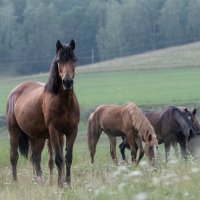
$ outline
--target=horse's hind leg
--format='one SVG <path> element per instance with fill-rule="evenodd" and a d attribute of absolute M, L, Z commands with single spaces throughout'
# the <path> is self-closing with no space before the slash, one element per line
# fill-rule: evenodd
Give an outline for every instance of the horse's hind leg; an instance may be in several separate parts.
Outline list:
<path fill-rule="evenodd" d="M 125 151 L 127 145 L 126 145 L 125 141 L 122 141 L 122 142 L 119 146 L 122 157 L 122 158 L 125 162 L 126 158 Z"/>
<path fill-rule="evenodd" d="M 117 141 L 116 143 L 116 137 L 110 136 L 108 136 L 110 141 L 110 152 L 112 159 L 115 164 L 118 164 L 118 162 L 116 154 L 116 145 Z"/>
<path fill-rule="evenodd" d="M 12 172 L 13 180 L 16 181 L 17 181 L 17 163 L 19 155 L 18 153 L 19 139 L 20 135 L 17 132 L 10 129 L 9 128 L 10 138 L 10 160 L 12 167 Z"/>
<path fill-rule="evenodd" d="M 31 159 L 33 167 L 34 173 L 36 176 L 36 180 L 38 181 L 42 180 L 41 179 L 42 172 L 40 164 L 41 162 L 41 157 L 42 151 L 44 147 L 45 143 L 45 139 L 31 138 L 29 136 L 29 142 L 31 150 Z"/>

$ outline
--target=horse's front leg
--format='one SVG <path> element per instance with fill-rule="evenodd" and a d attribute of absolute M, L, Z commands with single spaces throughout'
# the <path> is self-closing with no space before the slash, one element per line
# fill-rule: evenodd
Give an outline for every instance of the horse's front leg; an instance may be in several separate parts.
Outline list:
<path fill-rule="evenodd" d="M 138 137 L 140 136 L 136 137 L 134 141 L 135 141 L 135 147 L 136 145 L 135 149 L 136 147 L 136 153 L 139 148 L 140 153 L 139 151 L 139 156 L 137 162 L 138 165 L 140 161 L 143 157 L 144 155 L 144 150 L 142 145 L 142 141 L 140 137 Z"/>
<path fill-rule="evenodd" d="M 170 142 L 165 142 L 164 144 L 165 150 L 165 154 L 166 162 L 167 164 L 170 154 Z"/>
<path fill-rule="evenodd" d="M 50 184 L 54 183 L 53 182 L 53 175 L 54 161 L 53 155 L 54 155 L 52 147 L 52 145 L 49 139 L 48 138 L 47 145 L 48 145 L 49 159 L 48 164 L 50 172 Z"/>
<path fill-rule="evenodd" d="M 73 158 L 73 146 L 77 135 L 78 127 L 78 126 L 74 128 L 69 134 L 70 135 L 66 135 L 66 153 L 65 157 L 66 167 L 66 175 L 65 180 L 68 185 L 72 184 L 71 183 L 71 166 Z"/>
<path fill-rule="evenodd" d="M 179 142 L 181 150 L 181 154 L 182 158 L 186 160 L 188 156 L 188 151 L 187 150 L 188 144 L 187 146 L 187 141 L 185 140 L 186 141 L 181 141 Z"/>
<path fill-rule="evenodd" d="M 58 173 L 58 185 L 61 187 L 63 187 L 63 168 L 62 170 L 63 166 L 63 151 L 62 147 L 63 143 L 63 134 L 58 131 L 57 129 L 52 126 L 49 127 L 50 138 L 51 144 L 53 148 L 55 156 L 55 163 L 57 167 Z"/>
<path fill-rule="evenodd" d="M 131 157 L 132 163 L 136 163 L 136 160 L 137 152 L 134 140 L 132 132 L 131 133 L 127 135 L 127 141 L 130 147 L 131 155 Z"/>

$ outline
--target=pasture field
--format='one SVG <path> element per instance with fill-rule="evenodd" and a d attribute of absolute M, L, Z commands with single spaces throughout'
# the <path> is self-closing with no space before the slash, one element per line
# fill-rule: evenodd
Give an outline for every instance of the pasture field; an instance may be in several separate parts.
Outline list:
<path fill-rule="evenodd" d="M 103 200 L 107 199 L 114 200 L 123 199 L 144 200 L 195 199 L 199 199 L 200 191 L 200 162 L 190 158 L 187 162 L 176 158 L 172 155 L 169 164 L 164 163 L 164 153 L 162 145 L 159 146 L 159 158 L 157 166 L 153 168 L 148 165 L 144 157 L 139 166 L 135 166 L 130 163 L 122 163 L 120 154 L 118 149 L 119 166 L 114 165 L 109 154 L 109 144 L 108 139 L 103 133 L 97 146 L 97 152 L 95 158 L 95 164 L 91 165 L 88 153 L 86 127 L 88 114 L 97 106 L 101 104 L 122 104 L 132 101 L 142 107 L 155 109 L 159 109 L 169 105 L 186 105 L 190 108 L 199 107 L 200 103 L 200 63 L 196 58 L 200 58 L 199 54 L 200 44 L 192 46 L 182 47 L 180 53 L 177 48 L 140 55 L 124 60 L 117 60 L 115 65 L 114 61 L 108 62 L 100 63 L 101 69 L 95 65 L 94 69 L 90 66 L 83 68 L 77 68 L 77 74 L 75 78 L 75 89 L 81 108 L 81 119 L 78 136 L 74 148 L 74 158 L 72 168 L 72 187 L 63 189 L 57 188 L 57 169 L 54 170 L 54 180 L 53 185 L 49 185 L 48 156 L 46 148 L 43 154 L 42 162 L 43 176 L 43 182 L 40 186 L 33 180 L 33 176 L 31 164 L 20 156 L 18 167 L 18 183 L 12 183 L 9 156 L 9 141 L 7 135 L 6 127 L 0 127 L 0 199 L 11 200 L 19 199 L 22 200 L 45 200 L 49 199 L 54 200 L 69 199 L 86 200 L 91 199 Z M 48 78 L 48 74 L 42 74 L 38 75 L 21 77 L 6 77 L 0 76 L 0 116 L 5 115 L 6 100 L 9 93 L 17 84 L 26 81 L 39 81 L 46 82 Z M 127 151 L 129 161 L 131 152 Z"/>
<path fill-rule="evenodd" d="M 100 104 L 123 104 L 132 101 L 141 106 L 166 105 L 198 104 L 200 101 L 200 83 L 199 79 L 200 75 L 200 68 L 194 67 L 189 68 L 157 69 L 127 70 L 123 71 L 83 73 L 77 74 L 75 80 L 75 90 L 80 104 L 83 111 L 93 108 Z M 47 80 L 47 74 L 42 76 L 38 76 L 21 78 L 10 78 L 5 81 L 0 81 L 1 100 L 0 105 L 0 114 L 5 114 L 6 104 L 6 100 L 9 93 L 16 85 L 22 82 L 32 80 L 46 82 Z"/>

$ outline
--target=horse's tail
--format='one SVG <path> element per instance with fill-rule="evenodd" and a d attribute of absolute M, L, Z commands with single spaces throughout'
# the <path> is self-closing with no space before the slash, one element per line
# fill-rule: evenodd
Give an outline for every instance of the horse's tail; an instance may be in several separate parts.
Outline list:
<path fill-rule="evenodd" d="M 88 142 L 88 148 L 91 153 L 92 147 L 92 141 L 94 137 L 93 135 L 92 126 L 92 121 L 93 113 L 91 113 L 88 120 L 88 128 L 87 132 Z"/>
<path fill-rule="evenodd" d="M 25 133 L 21 133 L 20 137 L 19 138 L 19 150 L 22 156 L 25 156 L 23 157 L 28 158 L 29 146 L 29 141 L 28 137 Z"/>
<path fill-rule="evenodd" d="M 93 112 L 95 113 L 91 113 L 89 118 L 88 121 L 88 130 L 87 134 L 88 138 L 88 146 L 90 154 L 91 159 L 91 163 L 94 163 L 94 157 L 96 150 L 96 145 L 98 141 L 101 134 L 100 126 L 97 120 L 97 114 L 99 113 Z"/>

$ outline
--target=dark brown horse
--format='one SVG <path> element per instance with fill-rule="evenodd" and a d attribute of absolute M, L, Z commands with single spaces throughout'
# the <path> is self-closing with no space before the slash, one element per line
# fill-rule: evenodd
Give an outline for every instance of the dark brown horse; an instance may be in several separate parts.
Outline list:
<path fill-rule="evenodd" d="M 195 116 L 196 112 L 196 110 L 192 111 L 194 112 L 190 112 L 185 108 L 186 109 L 181 109 L 174 107 L 168 107 L 166 110 L 162 111 L 156 111 L 158 112 L 152 111 L 144 111 L 145 116 L 146 116 L 153 126 L 158 139 L 158 143 L 160 144 L 164 143 L 165 149 L 166 162 L 168 159 L 170 151 L 170 147 L 171 143 L 174 147 L 176 147 L 176 143 L 180 143 L 182 157 L 186 158 L 188 154 L 187 150 L 188 148 L 188 142 L 193 135 L 197 134 L 198 128 L 199 126 L 198 121 Z M 125 160 L 125 148 L 129 148 L 129 146 L 126 140 L 128 139 L 124 139 L 124 141 L 119 145 L 121 152 L 123 160 L 124 158 Z"/>
<path fill-rule="evenodd" d="M 88 145 L 92 164 L 94 161 L 94 157 L 96 150 L 96 146 L 102 132 L 103 131 L 108 135 L 110 142 L 110 150 L 111 156 L 114 162 L 118 161 L 117 160 L 116 155 L 116 136 L 126 136 L 128 142 L 130 146 L 131 152 L 132 162 L 136 162 L 135 151 L 135 147 L 133 141 L 136 141 L 139 147 L 142 155 L 143 154 L 142 139 L 145 143 L 145 151 L 151 163 L 154 164 L 156 159 L 157 148 L 157 141 L 155 133 L 153 128 L 147 118 L 143 114 L 139 108 L 133 103 L 128 103 L 130 104 L 120 106 L 112 105 L 99 106 L 90 116 L 88 122 Z M 137 163 L 138 163 L 141 158 L 139 158 Z"/>
<path fill-rule="evenodd" d="M 73 81 L 75 74 L 75 70 L 76 58 L 74 53 L 75 43 L 73 39 L 69 44 L 63 44 L 58 40 L 56 44 L 56 55 L 51 66 L 49 79 L 46 85 L 38 82 L 27 82 L 17 86 L 9 95 L 7 103 L 7 125 L 10 136 L 10 158 L 12 169 L 13 180 L 17 180 L 17 173 L 16 169 L 18 157 L 18 146 L 21 153 L 22 152 L 25 156 L 28 151 L 28 137 L 33 138 L 31 142 L 32 160 L 33 163 L 40 161 L 40 155 L 38 158 L 38 151 L 42 151 L 44 142 L 41 142 L 40 148 L 37 147 L 37 138 L 42 139 L 49 139 L 55 154 L 55 161 L 58 171 L 58 185 L 62 187 L 63 185 L 63 177 L 62 168 L 64 160 L 63 157 L 63 147 L 64 135 L 66 138 L 66 153 L 65 157 L 66 165 L 66 174 L 65 181 L 70 185 L 71 175 L 71 168 L 73 147 L 77 134 L 80 112 L 78 102 L 73 89 Z"/>

